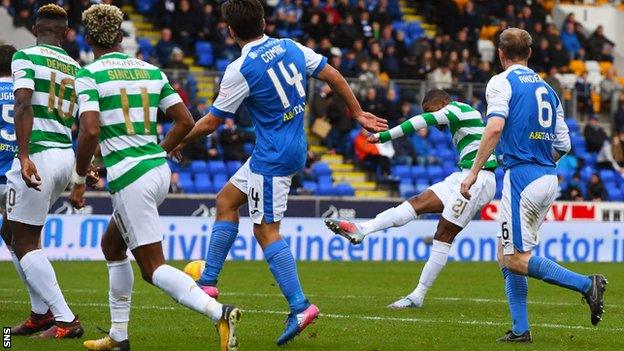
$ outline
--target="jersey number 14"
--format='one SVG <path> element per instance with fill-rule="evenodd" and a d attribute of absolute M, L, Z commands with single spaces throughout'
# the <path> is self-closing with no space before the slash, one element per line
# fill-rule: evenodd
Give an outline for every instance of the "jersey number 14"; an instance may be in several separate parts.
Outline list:
<path fill-rule="evenodd" d="M 301 73 L 298 70 L 294 63 L 290 63 L 288 66 L 292 73 L 292 77 L 284 65 L 283 61 L 279 61 L 277 65 L 278 65 L 281 74 L 288 85 L 295 87 L 297 91 L 299 96 L 303 98 L 305 95 L 305 90 L 302 83 L 303 77 Z M 267 70 L 267 72 L 275 88 L 282 103 L 284 108 L 288 108 L 291 106 L 286 93 L 274 69 L 272 67 Z"/>

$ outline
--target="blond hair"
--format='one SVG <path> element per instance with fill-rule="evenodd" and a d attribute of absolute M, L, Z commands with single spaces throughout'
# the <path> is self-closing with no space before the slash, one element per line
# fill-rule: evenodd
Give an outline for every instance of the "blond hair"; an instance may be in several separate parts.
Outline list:
<path fill-rule="evenodd" d="M 111 48 L 116 44 L 116 40 L 120 30 L 121 25 L 123 21 L 123 12 L 116 6 L 104 4 L 90 6 L 82 15 L 82 21 L 86 29 L 88 36 L 99 46 L 103 48 Z"/>
<path fill-rule="evenodd" d="M 48 4 L 39 8 L 37 12 L 37 19 L 67 20 L 67 13 L 65 9 L 55 4 Z"/>

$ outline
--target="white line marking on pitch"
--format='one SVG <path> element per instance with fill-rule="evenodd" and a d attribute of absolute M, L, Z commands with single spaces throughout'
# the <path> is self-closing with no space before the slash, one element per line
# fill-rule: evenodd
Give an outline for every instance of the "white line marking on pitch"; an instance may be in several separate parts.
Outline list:
<path fill-rule="evenodd" d="M 432 300 L 452 302 L 460 302 L 491 303 L 497 303 L 506 304 L 508 300 L 502 299 L 496 299 L 472 297 L 434 297 L 426 297 Z M 335 295 L 313 294 L 307 294 L 306 296 L 313 298 L 346 299 L 370 299 L 379 300 L 388 299 L 392 297 L 386 296 L 362 295 Z M 283 295 L 276 293 L 269 293 L 221 292 L 220 296 L 247 297 L 282 297 Z M 585 305 L 582 303 L 543 301 L 532 301 L 530 300 L 526 303 L 534 305 L 557 306 L 574 306 Z M 68 289 L 63 291 L 71 293 L 103 293 L 103 291 L 92 289 Z M 17 292 L 25 292 L 25 289 L 18 289 L 0 288 L 0 291 Z M 611 309 L 620 309 L 623 307 L 613 304 L 604 304 Z M 133 291 L 133 294 L 141 294 L 145 292 L 139 292 Z"/>
<path fill-rule="evenodd" d="M 321 313 L 321 317 L 333 319 L 353 319 L 369 321 L 389 321 L 414 323 L 447 324 L 476 325 L 483 326 L 509 326 L 508 322 L 489 321 L 481 320 L 459 320 L 437 319 L 414 318 L 396 317 L 369 316 Z M 619 332 L 624 331 L 624 328 L 601 328 L 573 325 L 546 323 L 538 323 L 532 325 L 538 327 L 554 329 L 583 330 Z M 282 315 L 286 315 L 285 311 L 265 310 L 243 309 L 243 313 L 259 314 Z M 164 306 L 149 306 L 133 305 L 131 309 L 150 310 L 176 310 L 176 307 Z M 108 308 L 108 304 L 100 303 L 71 303 L 72 306 Z M 9 300 L 0 300 L 1 303 L 18 304 L 29 304 L 29 301 Z"/>

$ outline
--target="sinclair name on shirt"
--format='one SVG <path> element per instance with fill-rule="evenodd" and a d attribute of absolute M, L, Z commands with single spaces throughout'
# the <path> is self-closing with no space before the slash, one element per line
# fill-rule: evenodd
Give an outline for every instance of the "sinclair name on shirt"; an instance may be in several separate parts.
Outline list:
<path fill-rule="evenodd" d="M 541 81 L 541 78 L 536 74 L 532 74 L 530 75 L 519 75 L 518 78 L 519 79 L 521 83 L 537 83 Z"/>

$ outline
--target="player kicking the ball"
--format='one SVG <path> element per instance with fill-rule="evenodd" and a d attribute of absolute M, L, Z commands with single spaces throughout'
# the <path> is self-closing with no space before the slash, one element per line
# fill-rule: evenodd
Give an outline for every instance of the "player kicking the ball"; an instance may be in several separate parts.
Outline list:
<path fill-rule="evenodd" d="M 167 152 L 173 150 L 191 129 L 194 123 L 189 112 L 162 72 L 156 67 L 121 53 L 120 46 L 122 35 L 120 28 L 124 15 L 117 7 L 109 5 L 93 5 L 81 15 L 88 44 L 93 48 L 96 60 L 79 71 L 76 82 L 80 113 L 80 127 L 75 174 L 76 181 L 69 199 L 76 208 L 84 207 L 85 174 L 99 142 L 113 203 L 113 217 L 102 239 L 102 250 L 108 263 L 109 279 L 109 302 L 112 325 L 108 335 L 101 339 L 84 341 L 84 346 L 90 350 L 129 350 L 128 327 L 133 279 L 133 271 L 126 253 L 129 248 L 139 265 L 143 279 L 158 287 L 182 305 L 207 316 L 215 323 L 221 339 L 221 351 L 237 350 L 236 328 L 241 312 L 231 305 L 222 305 L 203 292 L 189 276 L 165 263 L 161 244 L 162 238 L 158 208 L 168 192 L 171 173 L 166 161 Z M 175 124 L 161 143 L 157 144 L 156 120 L 159 107 Z"/>
<path fill-rule="evenodd" d="M 422 102 L 424 113 L 413 117 L 388 131 L 380 132 L 368 138 L 370 142 L 385 142 L 411 134 L 420 129 L 432 126 L 442 127 L 448 126 L 452 134 L 452 139 L 459 153 L 459 166 L 462 170 L 452 174 L 440 183 L 434 184 L 422 193 L 404 202 L 400 205 L 382 212 L 373 219 L 362 223 L 354 223 L 343 220 L 325 219 L 326 226 L 336 233 L 350 240 L 352 244 L 360 244 L 367 235 L 388 228 L 402 226 L 415 219 L 420 215 L 428 213 L 442 213 L 434 238 L 430 256 L 422 271 L 417 287 L 413 292 L 388 306 L 393 309 L 414 308 L 422 307 L 427 290 L 431 287 L 438 275 L 446 264 L 451 246 L 454 239 L 482 207 L 493 199 L 496 189 L 494 170 L 497 166 L 496 157 L 490 152 L 485 163 L 479 169 L 476 184 L 471 193 L 473 197 L 469 200 L 464 198 L 459 191 L 460 182 L 467 176 L 475 158 L 482 136 L 484 125 L 480 113 L 468 105 L 452 101 L 449 95 L 443 90 L 434 89 L 428 92 Z"/>
<path fill-rule="evenodd" d="M 18 153 L 10 171 L 6 174 L 7 182 L 6 212 L 8 227 L 3 223 L 3 237 L 10 242 L 13 260 L 18 273 L 27 287 L 31 302 L 31 315 L 23 324 L 12 329 L 16 335 L 28 335 L 44 330 L 37 338 L 72 338 L 81 336 L 83 331 L 78 318 L 68 306 L 60 289 L 52 266 L 40 246 L 41 231 L 50 207 L 69 184 L 74 162 L 71 131 L 77 111 L 74 78 L 79 66 L 60 46 L 68 28 L 67 12 L 57 5 L 49 4 L 39 8 L 35 25 L 33 29 L 37 39 L 37 45 L 18 51 L 13 55 L 12 66 L 15 102 L 14 119 L 18 148 Z"/>
<path fill-rule="evenodd" d="M 241 104 L 245 104 L 253 119 L 257 141 L 251 157 L 229 181 L 219 193 L 216 202 L 217 212 L 206 259 L 206 267 L 198 283 L 211 296 L 217 296 L 216 282 L 229 250 L 238 234 L 238 209 L 247 202 L 250 216 L 254 224 L 254 234 L 262 249 L 271 270 L 290 306 L 290 312 L 284 332 L 277 340 L 277 345 L 283 345 L 292 339 L 318 317 L 319 309 L 309 302 L 303 293 L 297 272 L 295 261 L 288 245 L 280 236 L 279 227 L 285 211 L 292 176 L 304 167 L 307 147 L 304 126 L 304 114 L 306 99 L 307 76 L 312 76 L 327 82 L 337 94 L 341 96 L 357 121 L 371 131 L 383 130 L 387 125 L 385 121 L 363 111 L 343 77 L 333 68 L 327 64 L 326 58 L 291 40 L 269 38 L 263 34 L 265 26 L 263 7 L 258 0 L 227 0 L 221 7 L 222 14 L 229 27 L 230 34 L 242 49 L 242 56 L 228 66 L 221 82 L 219 94 L 208 115 L 199 120 L 191 133 L 185 139 L 185 143 L 214 132 L 225 118 L 232 117 Z"/>
<path fill-rule="evenodd" d="M 528 32 L 517 28 L 508 28 L 500 34 L 498 53 L 504 72 L 493 77 L 487 85 L 486 92 L 488 123 L 472 169 L 461 185 L 462 194 L 469 199 L 475 195 L 474 189 L 479 169 L 487 160 L 502 136 L 505 173 L 501 206 L 501 229 L 499 233 L 498 258 L 505 281 L 505 288 L 512 320 L 512 329 L 498 340 L 504 342 L 532 342 L 528 319 L 527 302 L 528 276 L 581 293 L 590 307 L 592 324 L 597 325 L 603 314 L 603 296 L 607 282 L 603 275 L 586 276 L 570 271 L 548 258 L 531 255 L 533 248 L 539 244 L 539 229 L 550 207 L 558 194 L 558 185 L 555 162 L 570 150 L 571 146 L 561 102 L 552 88 L 527 66 L 531 51 L 532 39 Z"/>

